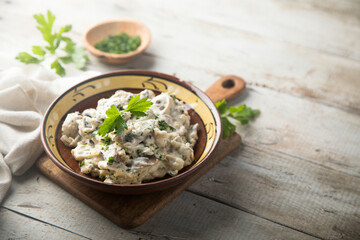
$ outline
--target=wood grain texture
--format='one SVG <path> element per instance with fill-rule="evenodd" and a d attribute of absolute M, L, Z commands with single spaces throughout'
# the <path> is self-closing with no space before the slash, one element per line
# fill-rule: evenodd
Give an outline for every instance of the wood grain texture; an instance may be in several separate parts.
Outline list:
<path fill-rule="evenodd" d="M 332 169 L 358 177 L 360 177 L 360 150 L 359 146 L 360 138 L 360 115 L 331 107 L 318 103 L 291 96 L 287 94 L 283 94 L 266 89 L 253 86 L 248 88 L 249 92 L 245 92 L 244 98 L 240 97 L 234 104 L 242 102 L 246 99 L 246 104 L 255 108 L 259 108 L 261 112 L 259 117 L 253 122 L 242 129 L 244 143 L 263 149 L 269 149 L 326 167 Z"/>
<path fill-rule="evenodd" d="M 40 43 L 42 39 L 36 28 L 32 15 L 52 10 L 56 16 L 56 27 L 73 23 L 73 30 L 70 35 L 80 44 L 82 35 L 87 28 L 101 21 L 120 17 L 128 17 L 144 22 L 150 29 L 154 38 L 146 52 L 133 62 L 120 67 L 104 65 L 91 55 L 91 63 L 86 69 L 103 72 L 133 68 L 148 69 L 175 75 L 181 79 L 189 81 L 204 90 L 225 73 L 240 76 L 247 81 L 247 90 L 234 104 L 245 103 L 250 106 L 261 110 L 261 114 L 251 125 L 240 129 L 244 142 L 244 146 L 214 168 L 142 226 L 130 232 L 120 228 L 41 175 L 40 180 L 36 180 L 38 172 L 33 168 L 29 173 L 33 177 L 23 176 L 15 179 L 12 190 L 3 205 L 9 208 L 57 225 L 93 239 L 137 239 L 189 239 L 189 235 L 201 239 L 249 239 L 253 238 L 262 239 L 358 239 L 359 220 L 358 203 L 359 195 L 360 159 L 359 145 L 360 139 L 360 99 L 358 94 L 360 87 L 360 2 L 356 0 L 329 1 L 309 0 L 271 0 L 253 1 L 249 0 L 199 1 L 186 0 L 170 3 L 164 0 L 134 1 L 87 1 L 83 0 L 45 1 L 8 0 L 0 2 L 0 32 L 0 69 L 21 65 L 14 58 L 19 51 L 30 51 L 32 45 Z M 20 223 L 9 219 L 12 224 L 7 226 L 15 238 Z M 70 76 L 80 73 L 71 66 L 67 69 Z M 4 214 L 0 220 L 5 221 L 12 216 Z M 42 227 L 33 224 L 35 230 L 31 234 Z M 48 227 L 48 232 L 57 232 Z M 23 206 L 41 206 L 36 208 Z"/>
<path fill-rule="evenodd" d="M 208 161 L 208 164 L 204 165 L 197 173 L 190 177 L 188 181 L 166 190 L 158 192 L 136 196 L 118 195 L 100 192 L 87 187 L 73 179 L 61 170 L 44 154 L 37 162 L 36 165 L 43 173 L 62 187 L 81 200 L 118 225 L 124 228 L 133 228 L 142 224 L 176 197 L 201 176 L 214 166 L 232 151 L 240 145 L 241 141 L 241 137 L 237 134 L 233 134 L 226 139 L 221 141 L 215 152 Z"/>
<path fill-rule="evenodd" d="M 140 227 L 130 230 L 122 229 L 66 191 L 42 174 L 35 166 L 23 176 L 15 178 L 12 187 L 12 192 L 5 203 L 5 207 L 48 223 L 57 227 L 66 229 L 91 239 L 107 239 L 111 240 L 120 239 L 170 239 L 237 239 L 244 240 L 251 239 L 254 235 L 258 239 L 285 239 L 304 239 L 308 240 L 318 239 L 308 235 L 272 222 L 204 197 L 186 191 L 181 194 Z M 36 234 L 31 231 L 27 231 L 29 238 Z M 7 217 L 5 215 L 2 220 L 6 221 Z M 18 226 L 14 221 L 14 226 Z"/>
<path fill-rule="evenodd" d="M 18 64 L 14 58 L 19 51 L 30 49 L 33 44 L 41 41 L 41 37 L 31 21 L 33 12 L 43 12 L 52 8 L 59 21 L 57 24 L 66 24 L 70 12 L 74 28 L 72 35 L 81 42 L 82 33 L 98 22 L 120 16 L 125 16 L 145 22 L 157 37 L 151 44 L 146 52 L 151 58 L 142 57 L 132 63 L 119 67 L 107 66 L 92 58 L 90 68 L 101 72 L 129 68 L 144 68 L 171 74 L 175 72 L 184 80 L 193 80 L 204 90 L 213 83 L 208 79 L 213 79 L 230 73 L 244 78 L 248 83 L 307 98 L 330 105 L 360 112 L 360 101 L 357 96 L 360 85 L 358 79 L 360 68 L 359 58 L 360 48 L 358 40 L 360 36 L 359 13 L 360 4 L 356 1 L 326 2 L 320 4 L 318 0 L 298 1 L 271 0 L 257 1 L 238 1 L 226 0 L 220 9 L 216 1 L 208 1 L 205 9 L 201 1 L 195 4 L 190 1 L 175 3 L 171 6 L 164 1 L 150 1 L 143 3 L 135 1 L 131 4 L 121 1 L 111 4 L 103 4 L 99 1 L 88 2 L 83 0 L 74 5 L 71 1 L 61 3 L 41 1 L 30 4 L 23 0 L 18 2 L 29 10 L 20 13 L 15 4 L 7 4 L 2 17 L 12 24 L 10 29 L 6 24 L 0 25 L 0 30 L 19 37 L 15 38 L 2 36 L 2 43 L 8 48 L 0 54 L 0 67 L 5 68 Z M 87 11 L 76 11 L 83 4 L 88 5 Z M 64 5 L 73 5 L 72 9 L 62 11 Z M 88 14 L 96 8 L 96 13 L 89 19 Z M 23 32 L 16 31 L 21 27 L 25 28 Z"/>
<path fill-rule="evenodd" d="M 225 202 L 230 205 L 253 214 L 289 227 L 300 230 L 322 239 L 360 239 L 360 188 L 360 179 L 310 163 L 294 157 L 288 156 L 269 150 L 257 148 L 245 145 L 233 152 L 230 157 L 220 163 L 217 168 L 212 170 L 205 176 L 199 179 L 194 185 L 190 187 L 190 191 L 212 199 L 216 199 L 221 202 Z"/>
<path fill-rule="evenodd" d="M 208 202 L 208 198 L 206 198 L 192 194 L 186 191 L 181 196 L 181 198 L 176 198 L 170 205 L 170 207 L 166 207 L 146 223 L 134 231 L 141 233 L 150 233 L 150 236 L 168 236 L 168 239 L 234 239 L 238 240 L 259 239 L 275 240 L 276 239 L 292 240 L 309 239 L 319 239 L 309 235 L 255 216 L 244 211 L 234 209 L 233 207 L 227 206 L 214 201 Z M 157 226 L 167 226 L 162 229 Z"/>
<path fill-rule="evenodd" d="M 40 221 L 35 221 L 32 219 L 7 209 L 3 207 L 0 207 L 0 238 L 9 240 L 14 239 L 30 240 L 35 239 L 52 239 L 57 240 L 70 239 L 79 240 L 90 239 L 85 237 L 51 225 Z M 15 230 L 11 227 L 15 225 L 19 226 Z M 33 229 L 38 229 L 34 232 Z"/>

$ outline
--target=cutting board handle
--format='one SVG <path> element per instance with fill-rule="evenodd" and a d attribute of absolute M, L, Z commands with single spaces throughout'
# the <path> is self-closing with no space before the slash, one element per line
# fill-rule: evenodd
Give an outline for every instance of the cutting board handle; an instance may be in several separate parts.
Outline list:
<path fill-rule="evenodd" d="M 223 99 L 227 99 L 225 100 L 230 101 L 241 95 L 244 90 L 246 85 L 244 80 L 241 78 L 237 76 L 233 75 L 226 75 L 217 80 L 217 81 L 208 88 L 205 92 L 210 98 L 213 102 L 221 101 Z"/>

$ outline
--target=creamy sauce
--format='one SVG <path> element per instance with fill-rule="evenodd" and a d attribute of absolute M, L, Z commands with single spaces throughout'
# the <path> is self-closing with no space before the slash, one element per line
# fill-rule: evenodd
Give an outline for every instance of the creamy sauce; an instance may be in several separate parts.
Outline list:
<path fill-rule="evenodd" d="M 144 117 L 137 117 L 128 112 L 124 112 L 122 116 L 128 127 L 120 136 L 113 132 L 109 133 L 104 137 L 97 134 L 99 127 L 107 116 L 106 112 L 112 105 L 126 109 L 128 102 L 134 94 L 120 90 L 108 99 L 100 99 L 96 109 L 86 109 L 82 113 L 76 112 L 68 114 L 62 126 L 62 135 L 61 139 L 65 145 L 73 148 L 71 152 L 75 159 L 79 161 L 81 172 L 99 178 L 108 183 L 125 184 L 136 184 L 156 178 L 160 178 L 168 174 L 174 176 L 184 167 L 191 164 L 194 159 L 194 152 L 193 148 L 198 138 L 197 134 L 198 124 L 190 125 L 190 118 L 185 107 L 184 103 L 164 93 L 157 96 L 150 90 L 145 90 L 140 93 L 141 98 L 147 98 L 154 103 Z"/>

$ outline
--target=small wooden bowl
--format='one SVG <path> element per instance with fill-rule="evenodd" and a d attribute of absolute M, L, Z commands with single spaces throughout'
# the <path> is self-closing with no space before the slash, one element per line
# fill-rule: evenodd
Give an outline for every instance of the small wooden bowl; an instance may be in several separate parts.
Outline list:
<path fill-rule="evenodd" d="M 89 52 L 95 56 L 101 61 L 109 64 L 116 65 L 123 64 L 131 61 L 139 55 L 149 46 L 151 39 L 151 34 L 149 29 L 143 24 L 137 21 L 128 19 L 123 19 L 119 20 L 111 20 L 100 23 L 90 28 L 84 35 L 84 41 L 85 47 Z M 134 51 L 129 53 L 121 54 L 115 54 L 103 52 L 95 48 L 94 45 L 98 42 L 106 38 L 110 35 L 119 34 L 124 32 L 128 34 L 128 35 L 133 36 L 138 35 L 141 40 L 140 46 Z"/>

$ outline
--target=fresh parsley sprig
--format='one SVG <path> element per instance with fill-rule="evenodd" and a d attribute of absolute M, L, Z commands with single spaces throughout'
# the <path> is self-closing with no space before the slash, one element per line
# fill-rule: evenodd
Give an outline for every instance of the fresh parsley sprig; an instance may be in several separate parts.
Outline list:
<path fill-rule="evenodd" d="M 73 25 L 68 25 L 61 27 L 58 32 L 53 32 L 53 25 L 55 20 L 55 16 L 48 10 L 46 18 L 43 14 L 35 14 L 34 17 L 38 24 L 37 29 L 43 34 L 43 39 L 47 42 L 47 46 L 39 46 L 37 45 L 32 47 L 32 53 L 35 55 L 32 55 L 26 52 L 20 52 L 16 58 L 18 60 L 26 64 L 38 64 L 44 61 L 47 55 L 53 55 L 57 57 L 51 64 L 51 69 L 55 69 L 56 73 L 61 76 L 65 76 L 66 72 L 65 69 L 61 63 L 66 64 L 73 62 L 78 69 L 83 69 L 89 60 L 85 53 L 85 49 L 81 47 L 77 47 L 75 43 L 70 38 L 63 35 L 63 34 L 71 31 Z M 61 45 L 64 46 L 61 50 L 62 50 L 60 55 L 58 49 Z"/>
<path fill-rule="evenodd" d="M 124 130 L 129 128 L 126 123 L 122 116 L 122 113 L 129 112 L 137 117 L 146 116 L 145 112 L 149 110 L 149 109 L 152 104 L 152 102 L 146 98 L 140 99 L 140 93 L 131 98 L 126 109 L 119 111 L 113 104 L 106 112 L 107 118 L 105 118 L 104 123 L 99 127 L 98 134 L 104 136 L 109 133 L 115 130 L 118 135 L 121 135 Z"/>
<path fill-rule="evenodd" d="M 228 107 L 227 103 L 225 99 L 222 99 L 224 100 L 215 103 L 216 106 L 221 116 L 221 117 L 223 132 L 222 138 L 224 139 L 236 131 L 236 127 L 228 118 L 232 118 L 238 121 L 243 125 L 248 124 L 248 122 L 260 113 L 260 111 L 256 109 L 253 109 L 244 105 L 236 106 L 232 107 Z"/>

